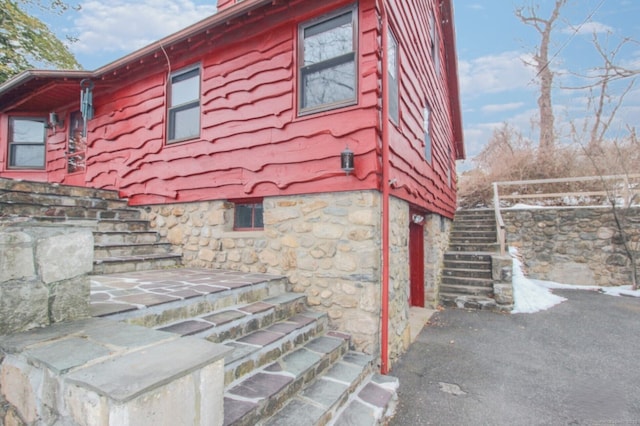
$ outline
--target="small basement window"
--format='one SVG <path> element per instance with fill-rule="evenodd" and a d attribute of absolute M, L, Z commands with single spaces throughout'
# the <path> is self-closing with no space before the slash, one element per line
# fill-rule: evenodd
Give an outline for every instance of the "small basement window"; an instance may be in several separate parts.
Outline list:
<path fill-rule="evenodd" d="M 264 228 L 263 215 L 263 205 L 262 200 L 252 200 L 250 201 L 236 201 L 234 204 L 235 208 L 234 221 L 234 230 L 260 230 Z"/>

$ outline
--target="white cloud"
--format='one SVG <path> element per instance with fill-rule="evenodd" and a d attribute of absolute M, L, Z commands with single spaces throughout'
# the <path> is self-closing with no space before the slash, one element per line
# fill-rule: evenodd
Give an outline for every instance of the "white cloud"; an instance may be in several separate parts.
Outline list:
<path fill-rule="evenodd" d="M 142 0 L 134 2 L 123 0 L 114 0 L 104 3 L 93 0 L 82 3 L 82 8 L 74 22 L 74 32 L 80 40 L 72 45 L 73 52 L 78 56 L 87 56 L 96 57 L 106 55 L 117 58 L 182 29 L 189 25 L 205 18 L 215 12 L 215 5 L 198 5 L 190 0 Z"/>
<path fill-rule="evenodd" d="M 484 105 L 481 109 L 482 112 L 487 113 L 498 113 L 511 111 L 516 110 L 524 106 L 524 102 L 513 102 L 509 103 L 497 104 L 492 104 Z"/>
<path fill-rule="evenodd" d="M 535 75 L 534 70 L 524 64 L 523 60 L 527 57 L 520 52 L 509 51 L 494 55 L 490 55 L 468 60 L 459 60 L 459 75 L 463 97 L 473 97 L 486 94 L 505 92 L 530 87 L 534 89 L 535 85 L 532 81 Z"/>
<path fill-rule="evenodd" d="M 580 26 L 574 26 L 570 25 L 562 30 L 562 32 L 568 34 L 589 35 L 596 33 L 610 33 L 614 31 L 613 28 L 605 24 L 595 21 L 585 23 Z"/>

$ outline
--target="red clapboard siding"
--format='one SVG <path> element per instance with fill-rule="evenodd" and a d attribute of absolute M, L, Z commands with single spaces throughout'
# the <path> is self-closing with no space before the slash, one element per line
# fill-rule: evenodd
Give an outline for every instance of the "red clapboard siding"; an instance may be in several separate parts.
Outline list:
<path fill-rule="evenodd" d="M 448 186 L 447 179 L 447 167 L 455 177 L 454 161 L 449 157 L 449 147 L 453 148 L 452 119 L 448 99 L 445 69 L 439 75 L 434 68 L 429 43 L 429 11 L 433 9 L 436 23 L 440 21 L 438 3 L 433 0 L 426 1 L 408 0 L 404 2 L 387 2 L 390 25 L 399 45 L 400 76 L 399 81 L 401 119 L 398 127 L 392 125 L 390 150 L 391 176 L 397 182 L 392 194 L 425 208 L 451 217 L 455 210 L 455 189 Z M 423 109 L 428 104 L 431 110 L 431 121 L 432 161 L 429 165 L 424 157 Z M 442 56 L 442 32 L 438 37 L 440 44 L 438 51 Z M 445 64 L 441 56 L 440 65 Z"/>
<path fill-rule="evenodd" d="M 202 68 L 201 134 L 198 140 L 163 146 L 166 113 L 165 94 L 166 70 L 141 79 L 113 92 L 109 100 L 96 110 L 97 116 L 92 124 L 93 140 L 88 154 L 86 179 L 95 187 L 116 187 L 134 203 L 181 201 L 318 192 L 357 189 L 373 189 L 379 186 L 378 133 L 379 77 L 377 16 L 369 1 L 361 1 L 359 29 L 363 35 L 359 44 L 359 105 L 300 118 L 296 117 L 296 39 L 300 13 L 308 19 L 314 16 L 313 8 L 325 11 L 350 3 L 338 0 L 321 4 L 294 1 L 277 16 L 268 16 L 270 27 L 265 33 L 255 24 L 244 33 L 245 38 L 216 34 L 216 46 L 209 46 L 207 53 L 180 64 L 200 63 Z M 356 154 L 356 171 L 349 177 L 340 170 L 339 155 L 347 144 Z"/>

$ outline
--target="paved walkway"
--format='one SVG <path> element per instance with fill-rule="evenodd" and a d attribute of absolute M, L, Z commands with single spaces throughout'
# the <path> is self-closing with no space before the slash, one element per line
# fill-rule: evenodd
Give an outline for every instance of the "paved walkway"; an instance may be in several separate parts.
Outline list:
<path fill-rule="evenodd" d="M 437 313 L 412 346 L 390 373 L 400 379 L 399 406 L 392 425 L 640 425 L 640 298 L 614 297 L 588 291 L 557 291 L 569 300 L 546 311 L 533 314 L 508 314 L 450 309 Z"/>
<path fill-rule="evenodd" d="M 232 271 L 204 269 L 181 269 L 172 269 L 131 272 L 116 274 L 91 276 L 91 304 L 92 316 L 102 316 L 117 313 L 130 311 L 224 291 L 234 288 L 247 287 L 270 280 L 279 279 L 279 276 L 265 274 L 247 273 Z"/>

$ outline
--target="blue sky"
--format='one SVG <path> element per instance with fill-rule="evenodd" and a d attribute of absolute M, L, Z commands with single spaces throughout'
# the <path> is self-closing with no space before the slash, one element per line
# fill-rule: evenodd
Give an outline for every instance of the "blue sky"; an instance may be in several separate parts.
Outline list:
<path fill-rule="evenodd" d="M 536 139 L 535 129 L 537 88 L 534 71 L 523 62 L 540 40 L 535 31 L 521 23 L 514 14 L 515 7 L 530 4 L 533 0 L 454 0 L 455 18 L 465 141 L 468 160 L 458 163 L 459 171 L 472 167 L 472 159 L 482 148 L 496 127 L 507 121 L 526 136 Z M 108 2 L 91 0 L 81 1 L 82 9 L 78 12 L 68 12 L 59 18 L 48 14 L 38 14 L 58 36 L 71 35 L 80 39 L 70 47 L 85 69 L 96 69 L 160 38 L 202 19 L 215 11 L 214 0 L 144 0 L 132 1 L 112 0 Z M 615 47 L 623 36 L 640 39 L 640 0 L 570 0 L 563 11 L 551 48 L 551 56 L 555 55 L 550 67 L 559 73 L 555 80 L 554 106 L 561 133 L 567 133 L 569 119 L 578 122 L 588 114 L 588 96 L 584 91 L 568 90 L 563 86 L 577 86 L 581 81 L 570 73 L 586 74 L 600 63 L 590 40 L 595 31 L 602 40 L 609 33 L 609 47 Z M 640 115 L 640 84 L 627 94 L 611 132 L 623 131 L 626 124 L 637 126 Z M 632 44 L 619 53 L 618 59 L 633 68 L 640 69 L 640 45 Z M 539 15 L 546 18 L 555 0 L 534 0 L 540 6 Z M 611 92 L 617 96 L 622 93 L 624 87 L 619 85 Z"/>

